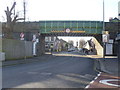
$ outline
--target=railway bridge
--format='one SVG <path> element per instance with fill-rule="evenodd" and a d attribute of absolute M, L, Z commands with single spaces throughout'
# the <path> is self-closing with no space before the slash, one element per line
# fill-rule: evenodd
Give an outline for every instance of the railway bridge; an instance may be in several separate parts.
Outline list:
<path fill-rule="evenodd" d="M 64 21 L 60 20 L 62 21 L 39 21 L 39 30 L 38 30 L 40 33 L 41 34 L 39 40 L 40 38 L 40 44 L 39 49 L 41 50 L 38 50 L 38 53 L 40 53 L 42 49 L 42 53 L 46 52 L 45 51 L 45 37 L 48 36 L 79 36 L 77 37 L 84 36 L 92 36 L 96 38 L 99 42 L 100 44 L 102 40 L 102 37 L 103 23 L 102 21 Z"/>

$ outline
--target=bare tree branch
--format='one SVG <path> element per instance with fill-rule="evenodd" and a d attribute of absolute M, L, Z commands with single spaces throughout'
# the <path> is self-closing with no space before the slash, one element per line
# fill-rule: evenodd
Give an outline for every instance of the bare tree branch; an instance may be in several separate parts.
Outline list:
<path fill-rule="evenodd" d="M 6 11 L 5 9 L 5 11 L 7 19 L 6 27 L 7 25 L 6 30 L 7 28 L 6 32 L 7 30 L 6 34 L 6 38 L 12 38 L 13 29 L 16 22 L 16 21 L 20 20 L 24 20 L 24 18 L 18 18 L 18 14 L 17 16 L 16 14 L 14 18 L 12 18 L 12 13 L 13 15 L 12 10 L 15 8 L 16 2 L 14 2 L 10 10 L 8 6 Z"/>
<path fill-rule="evenodd" d="M 12 8 L 11 7 L 10 11 L 11 13 L 14 8 L 15 8 L 16 2 L 14 2 Z"/>

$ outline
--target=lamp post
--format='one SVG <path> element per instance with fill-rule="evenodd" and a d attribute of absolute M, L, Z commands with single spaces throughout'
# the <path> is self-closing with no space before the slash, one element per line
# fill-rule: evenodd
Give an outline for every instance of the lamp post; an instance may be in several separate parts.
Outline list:
<path fill-rule="evenodd" d="M 105 12 L 104 7 L 104 0 L 103 1 L 103 32 L 105 30 L 105 26 L 104 28 L 105 22 L 104 24 L 105 15 L 104 10 Z"/>
<path fill-rule="evenodd" d="M 105 30 L 105 25 L 104 18 L 105 20 L 105 15 L 104 10 L 105 12 L 104 7 L 104 0 L 103 1 L 103 33 Z M 103 42 L 103 58 L 105 58 L 105 42 Z"/>

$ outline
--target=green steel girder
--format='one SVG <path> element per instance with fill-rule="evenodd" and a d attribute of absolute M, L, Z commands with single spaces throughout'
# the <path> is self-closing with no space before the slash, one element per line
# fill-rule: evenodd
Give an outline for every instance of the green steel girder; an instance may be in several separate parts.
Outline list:
<path fill-rule="evenodd" d="M 79 33 L 94 34 L 102 34 L 103 26 L 103 22 L 101 21 L 39 21 L 40 25 L 40 30 L 41 34 L 54 33 L 59 33 L 64 32 L 65 34 L 65 30 L 68 28 L 69 28 L 71 32 L 69 33 Z"/>

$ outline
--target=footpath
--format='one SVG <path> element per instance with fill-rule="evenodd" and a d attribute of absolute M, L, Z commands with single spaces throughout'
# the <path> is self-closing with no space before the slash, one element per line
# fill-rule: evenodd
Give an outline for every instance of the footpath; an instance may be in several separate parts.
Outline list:
<path fill-rule="evenodd" d="M 56 56 L 58 54 L 59 55 L 63 54 L 61 55 L 66 55 L 68 54 L 65 52 L 60 52 L 62 53 L 58 52 L 53 52 L 51 56 L 51 52 L 49 52 L 45 53 L 45 54 L 38 57 L 27 58 L 26 60 L 26 58 L 17 60 L 7 60 L 0 62 L 0 67 L 13 66 L 14 65 L 23 64 L 35 62 L 42 61 L 40 62 L 47 60 L 45 61 L 49 60 L 50 57 L 54 57 L 54 53 Z M 68 55 L 72 55 L 70 53 Z M 79 54 L 78 53 L 78 55 L 79 55 Z M 86 56 L 85 55 L 85 57 L 86 57 Z M 1 63 L 2 63 L 2 64 L 1 65 Z"/>
<path fill-rule="evenodd" d="M 24 64 L 29 63 L 41 61 L 41 62 L 47 60 L 45 61 L 49 60 L 50 56 L 51 57 L 53 56 L 49 54 L 44 54 L 46 55 L 41 55 L 40 57 L 36 57 L 28 58 L 26 60 L 26 58 L 18 60 L 12 60 L 6 61 L 2 61 L 2 64 L 0 66 L 1 67 L 11 66 L 20 64 Z"/>
<path fill-rule="evenodd" d="M 120 64 L 120 60 L 118 60 L 118 58 L 114 56 L 107 56 L 104 58 L 101 57 L 97 55 L 87 55 L 89 58 L 94 59 L 95 63 L 94 64 L 94 69 L 99 72 L 98 76 L 91 82 L 90 83 L 87 87 L 86 85 L 86 89 L 96 89 L 94 88 L 99 89 L 104 89 L 102 90 L 106 89 L 115 90 L 120 90 L 120 67 L 119 69 Z"/>

